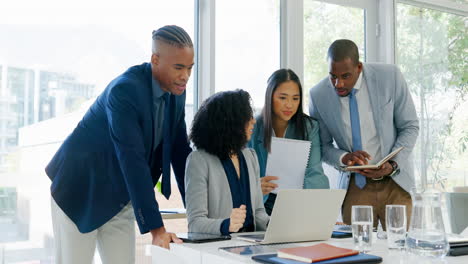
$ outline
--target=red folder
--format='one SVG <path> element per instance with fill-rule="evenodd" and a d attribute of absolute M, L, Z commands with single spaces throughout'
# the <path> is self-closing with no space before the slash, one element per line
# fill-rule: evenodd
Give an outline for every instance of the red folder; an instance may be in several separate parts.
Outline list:
<path fill-rule="evenodd" d="M 303 247 L 287 248 L 278 250 L 278 257 L 282 258 L 291 259 L 299 261 L 308 263 L 312 263 L 337 258 L 359 254 L 359 251 L 333 246 L 325 243 L 321 243 L 316 245 Z"/>

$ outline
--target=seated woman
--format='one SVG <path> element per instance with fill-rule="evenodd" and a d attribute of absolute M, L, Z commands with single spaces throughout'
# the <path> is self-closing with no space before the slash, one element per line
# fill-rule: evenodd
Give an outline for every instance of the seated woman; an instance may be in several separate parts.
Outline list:
<path fill-rule="evenodd" d="M 286 138 L 311 141 L 311 146 L 309 156 L 309 160 L 306 168 L 303 188 L 308 189 L 329 189 L 329 181 L 323 170 L 321 163 L 321 154 L 319 134 L 319 126 L 317 121 L 303 113 L 302 103 L 303 99 L 303 94 L 301 84 L 297 75 L 291 69 L 281 69 L 274 72 L 268 80 L 264 106 L 261 115 L 257 117 L 257 124 L 251 139 L 249 143 L 249 147 L 254 148 L 258 156 L 260 167 L 261 186 L 264 197 L 266 211 L 270 216 L 276 199 L 276 194 L 270 192 L 278 186 L 271 180 L 278 180 L 277 175 L 271 175 L 265 176 L 266 165 L 271 146 L 272 136 Z"/>
<path fill-rule="evenodd" d="M 229 233 L 265 230 L 269 218 L 264 209 L 259 177 L 260 172 L 257 157 L 254 150 L 245 147 L 253 132 L 255 121 L 250 103 L 250 95 L 242 90 L 236 90 L 216 93 L 205 101 L 196 114 L 192 126 L 190 138 L 197 149 L 190 154 L 187 160 L 185 176 L 186 204 L 189 232 L 197 232 L 228 235 Z"/>

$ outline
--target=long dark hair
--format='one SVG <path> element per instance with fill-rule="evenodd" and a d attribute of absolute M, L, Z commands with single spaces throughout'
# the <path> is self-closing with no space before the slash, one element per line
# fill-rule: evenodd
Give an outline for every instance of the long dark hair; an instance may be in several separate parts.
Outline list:
<path fill-rule="evenodd" d="M 299 105 L 297 111 L 290 121 L 296 127 L 297 135 L 300 139 L 304 139 L 308 136 L 307 131 L 305 124 L 305 120 L 306 116 L 304 113 L 302 108 L 303 96 L 302 86 L 298 76 L 290 69 L 279 69 L 272 74 L 269 78 L 267 82 L 267 88 L 265 96 L 265 104 L 262 111 L 262 116 L 264 128 L 264 145 L 265 149 L 269 152 L 271 151 L 271 139 L 273 131 L 273 120 L 272 116 L 274 115 L 273 108 L 273 95 L 278 86 L 287 81 L 292 81 L 296 83 L 299 87 L 300 99 Z"/>
<path fill-rule="evenodd" d="M 247 142 L 247 136 L 245 130 L 247 124 L 253 116 L 251 104 L 251 99 L 249 93 L 240 89 L 233 91 L 229 91 L 219 92 L 213 95 L 204 101 L 194 118 L 191 129 L 190 138 L 196 147 L 216 156 L 222 159 L 227 159 L 230 155 L 239 153 L 245 146 Z"/>

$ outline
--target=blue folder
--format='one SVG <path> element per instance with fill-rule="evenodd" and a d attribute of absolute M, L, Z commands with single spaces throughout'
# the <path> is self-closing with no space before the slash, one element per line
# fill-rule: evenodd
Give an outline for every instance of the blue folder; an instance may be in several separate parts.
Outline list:
<path fill-rule="evenodd" d="M 352 237 L 352 233 L 344 232 L 337 231 L 333 231 L 331 237 L 334 238 L 347 238 Z"/>
<path fill-rule="evenodd" d="M 317 262 L 313 263 L 328 264 L 335 264 L 356 263 L 364 263 L 368 264 L 375 263 L 382 263 L 382 258 L 378 256 L 360 253 L 360 254 L 356 255 L 338 258 Z M 270 254 L 266 255 L 256 255 L 251 258 L 256 261 L 261 263 L 276 264 L 304 264 L 304 262 L 293 260 L 281 258 L 277 257 L 277 254 Z"/>

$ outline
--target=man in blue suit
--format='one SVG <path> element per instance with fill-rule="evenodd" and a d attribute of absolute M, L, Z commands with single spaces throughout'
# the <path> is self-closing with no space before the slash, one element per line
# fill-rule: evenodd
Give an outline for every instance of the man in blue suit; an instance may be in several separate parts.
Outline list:
<path fill-rule="evenodd" d="M 155 196 L 154 187 L 162 174 L 162 191 L 167 199 L 170 194 L 170 163 L 173 168 L 182 198 L 184 198 L 184 172 L 186 158 L 191 151 L 187 137 L 185 119 L 185 90 L 194 62 L 194 51 L 192 42 L 186 31 L 177 26 L 165 26 L 153 32 L 153 49 L 150 63 L 144 63 L 130 68 L 111 82 L 90 108 L 69 137 L 64 142 L 46 168 L 46 173 L 52 181 L 51 190 L 52 198 L 52 214 L 54 233 L 56 244 L 56 263 L 91 263 L 97 243 L 103 263 L 135 263 L 135 243 L 134 220 L 136 219 L 141 233 L 152 232 L 152 244 L 168 248 L 171 241 L 182 242 L 172 233 L 166 232 Z"/>
<path fill-rule="evenodd" d="M 340 168 L 345 165 L 360 165 L 377 162 L 394 150 L 400 147 L 405 147 L 399 154 L 376 170 L 358 170 L 352 173 L 341 171 L 341 176 L 339 180 L 339 187 L 348 191 L 342 207 L 343 221 L 347 224 L 351 224 L 351 206 L 356 205 L 372 205 L 374 214 L 374 227 L 380 220 L 385 230 L 385 208 L 387 204 L 399 204 L 406 205 L 408 220 L 410 215 L 412 206 L 409 191 L 414 185 L 414 174 L 411 153 L 416 142 L 419 129 L 418 119 L 410 93 L 402 74 L 396 66 L 383 64 L 360 63 L 358 49 L 355 43 L 349 40 L 343 39 L 332 43 L 328 50 L 329 72 L 329 77 L 324 79 L 310 90 L 310 115 L 319 121 L 323 160 L 336 168 Z"/>

